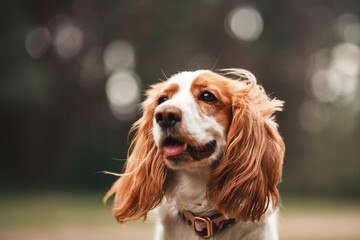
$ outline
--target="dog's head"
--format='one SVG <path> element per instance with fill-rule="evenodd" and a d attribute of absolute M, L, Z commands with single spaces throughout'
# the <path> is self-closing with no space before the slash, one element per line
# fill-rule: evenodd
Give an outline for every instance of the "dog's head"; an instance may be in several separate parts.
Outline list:
<path fill-rule="evenodd" d="M 147 93 L 147 98 L 142 105 L 143 117 L 133 126 L 138 129 L 131 146 L 132 151 L 129 155 L 125 173 L 113 186 L 104 198 L 106 198 L 115 193 L 115 217 L 121 222 L 138 219 L 160 203 L 166 190 L 167 180 L 172 171 L 180 170 L 194 171 L 200 168 L 208 168 L 212 169 L 208 184 L 207 195 L 209 199 L 219 212 L 245 221 L 252 220 L 259 220 L 270 204 L 277 206 L 279 197 L 276 187 L 281 178 L 282 164 L 285 149 L 283 141 L 277 130 L 277 125 L 274 120 L 273 113 L 281 110 L 283 103 L 278 100 L 269 98 L 261 86 L 256 83 L 256 79 L 249 71 L 230 69 L 224 73 L 236 76 L 240 79 L 234 80 L 210 71 L 181 72 L 175 75 L 165 82 L 153 85 Z"/>
<path fill-rule="evenodd" d="M 157 97 L 157 105 L 155 109 L 153 121 L 153 134 L 156 146 L 163 154 L 166 165 L 173 170 L 183 169 L 191 171 L 199 167 L 209 166 L 220 158 L 223 152 L 226 142 L 226 134 L 230 124 L 232 116 L 232 94 L 230 85 L 232 81 L 208 71 L 198 71 L 194 72 L 183 72 L 176 75 L 164 83 Z"/>

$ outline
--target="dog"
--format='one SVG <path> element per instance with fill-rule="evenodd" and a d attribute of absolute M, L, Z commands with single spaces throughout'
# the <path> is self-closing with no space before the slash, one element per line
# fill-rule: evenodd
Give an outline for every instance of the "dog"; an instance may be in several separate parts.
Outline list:
<path fill-rule="evenodd" d="M 169 240 L 188 239 L 278 239 L 276 217 L 279 201 L 277 186 L 281 179 L 285 146 L 275 121 L 274 112 L 282 110 L 283 101 L 269 97 L 257 82 L 253 74 L 243 69 L 226 69 L 218 73 L 208 70 L 199 70 L 191 72 L 181 72 L 174 75 L 167 80 L 153 85 L 146 93 L 146 98 L 141 107 L 143 115 L 134 125 L 132 129 L 136 132 L 130 146 L 125 170 L 104 197 L 104 201 L 114 194 L 114 217 L 121 223 L 146 217 L 148 212 L 156 208 L 158 219 L 155 232 L 155 239 L 165 239 Z"/>

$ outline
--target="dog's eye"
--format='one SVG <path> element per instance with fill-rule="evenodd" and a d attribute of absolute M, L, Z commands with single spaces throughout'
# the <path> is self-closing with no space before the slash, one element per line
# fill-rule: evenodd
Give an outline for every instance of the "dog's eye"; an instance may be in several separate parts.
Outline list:
<path fill-rule="evenodd" d="M 158 103 L 159 105 L 164 102 L 168 100 L 168 98 L 164 96 L 165 97 L 161 97 L 158 99 Z"/>
<path fill-rule="evenodd" d="M 199 96 L 199 100 L 201 100 L 207 102 L 213 102 L 217 100 L 217 98 L 211 93 L 207 91 L 204 92 L 200 94 L 202 95 Z"/>

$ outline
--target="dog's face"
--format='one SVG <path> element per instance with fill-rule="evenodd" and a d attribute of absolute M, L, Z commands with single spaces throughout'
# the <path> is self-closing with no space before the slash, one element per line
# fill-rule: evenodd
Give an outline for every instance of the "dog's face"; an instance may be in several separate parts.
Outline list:
<path fill-rule="evenodd" d="M 208 166 L 220 158 L 226 143 L 226 133 L 231 121 L 231 115 L 232 95 L 228 85 L 230 81 L 226 78 L 208 71 L 199 70 L 194 72 L 182 72 L 170 78 L 163 86 L 155 99 L 157 106 L 155 110 L 153 121 L 153 134 L 156 146 L 160 149 L 164 156 L 167 166 L 172 169 L 182 169 L 191 170 L 199 167 Z"/>
<path fill-rule="evenodd" d="M 106 198 L 116 192 L 115 201 L 116 209 L 114 213 L 119 222 L 138 219 L 160 204 L 167 189 L 168 180 L 172 175 L 170 170 L 185 170 L 189 171 L 211 166 L 207 184 L 207 198 L 220 213 L 232 216 L 243 221 L 259 221 L 271 204 L 275 208 L 279 201 L 278 191 L 276 187 L 281 179 L 282 165 L 285 149 L 284 143 L 279 133 L 275 120 L 274 113 L 282 110 L 283 102 L 269 97 L 261 86 L 257 84 L 256 79 L 250 72 L 240 69 L 227 69 L 223 75 L 208 71 L 183 72 L 175 75 L 165 82 L 152 85 L 146 93 L 146 99 L 142 104 L 142 117 L 135 123 L 133 128 L 136 132 L 131 144 L 125 172 L 107 193 Z M 236 80 L 226 77 L 229 74 L 236 76 Z"/>

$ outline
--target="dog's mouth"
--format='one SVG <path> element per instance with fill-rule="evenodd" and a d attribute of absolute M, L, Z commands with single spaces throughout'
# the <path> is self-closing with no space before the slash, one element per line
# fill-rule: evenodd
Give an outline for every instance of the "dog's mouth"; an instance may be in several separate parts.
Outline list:
<path fill-rule="evenodd" d="M 167 159 L 172 160 L 180 161 L 181 160 L 189 159 L 190 156 L 193 160 L 194 160 L 198 161 L 209 157 L 215 152 L 216 145 L 216 141 L 214 140 L 213 140 L 206 144 L 202 146 L 191 146 L 184 142 L 182 142 L 173 138 L 166 138 L 164 142 L 163 141 L 162 149 L 163 153 Z"/>

